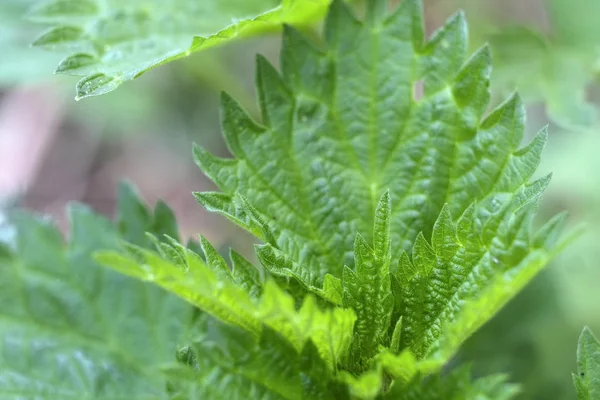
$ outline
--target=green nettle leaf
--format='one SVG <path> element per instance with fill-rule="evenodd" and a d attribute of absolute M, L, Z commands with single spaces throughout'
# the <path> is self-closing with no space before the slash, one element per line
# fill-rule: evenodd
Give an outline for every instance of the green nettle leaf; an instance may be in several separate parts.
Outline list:
<path fill-rule="evenodd" d="M 164 1 L 160 0 L 143 1 L 91 0 L 53 0 L 41 2 L 30 10 L 28 17 L 34 21 L 51 25 L 50 29 L 44 33 L 34 42 L 36 46 L 68 54 L 56 69 L 56 73 L 83 76 L 77 85 L 77 99 L 107 93 L 157 66 L 232 40 L 278 29 L 282 23 L 295 24 L 309 23 L 320 18 L 329 2 L 325 0 L 205 0 L 201 1 L 187 0 Z"/>
<path fill-rule="evenodd" d="M 176 365 L 175 352 L 180 341 L 184 340 L 194 323 L 195 310 L 178 298 L 152 285 L 136 281 L 101 267 L 91 259 L 90 253 L 98 249 L 116 249 L 121 236 L 109 222 L 81 206 L 72 206 L 69 211 L 71 239 L 65 245 L 61 234 L 51 223 L 19 213 L 13 220 L 16 231 L 16 241 L 0 258 L 0 399 L 106 399 L 165 399 L 168 377 L 161 371 L 165 366 Z"/>
<path fill-rule="evenodd" d="M 325 26 L 325 43 L 314 45 L 289 26 L 284 32 L 280 74 L 262 56 L 257 58 L 257 88 L 263 123 L 254 122 L 235 100 L 224 94 L 222 104 L 222 125 L 225 138 L 234 159 L 217 158 L 198 146 L 194 152 L 198 165 L 220 188 L 222 192 L 196 193 L 197 200 L 209 210 L 219 212 L 263 240 L 256 253 L 269 275 L 296 281 L 301 288 L 335 305 L 354 308 L 357 316 L 349 368 L 356 375 L 370 365 L 377 370 L 435 372 L 454 354 L 462 342 L 491 317 L 547 264 L 566 242 L 558 238 L 564 215 L 557 216 L 536 233 L 531 228 L 538 201 L 551 176 L 532 181 L 547 135 L 545 128 L 527 145 L 521 148 L 525 119 L 523 106 L 517 93 L 485 116 L 489 100 L 490 52 L 486 46 L 467 58 L 467 28 L 462 12 L 455 15 L 426 42 L 424 38 L 420 1 L 405 0 L 392 13 L 386 13 L 385 1 L 371 1 L 364 21 L 357 20 L 342 1 L 333 1 Z M 355 383 L 362 394 L 369 392 L 368 380 L 355 376 L 344 380 Z M 393 348 L 384 360 L 375 357 L 381 346 Z M 417 360 L 394 356 L 403 351 L 411 351 Z M 402 359 L 396 369 L 392 361 Z"/>
<path fill-rule="evenodd" d="M 592 400 L 600 397 L 600 341 L 596 338 L 588 327 L 585 327 L 579 339 L 577 354 L 577 373 L 573 375 L 573 381 L 576 387 L 577 395 L 579 400 Z"/>
<path fill-rule="evenodd" d="M 455 369 L 445 376 L 438 374 L 428 379 L 422 384 L 416 379 L 406 386 L 401 388 L 397 386 L 393 387 L 384 398 L 392 400 L 436 400 L 440 399 L 449 400 L 469 400 L 473 399 L 482 400 L 509 400 L 514 398 L 519 392 L 519 388 L 517 385 L 506 383 L 506 376 L 499 374 L 477 379 L 474 381 L 470 381 L 470 369 L 468 366 Z"/>

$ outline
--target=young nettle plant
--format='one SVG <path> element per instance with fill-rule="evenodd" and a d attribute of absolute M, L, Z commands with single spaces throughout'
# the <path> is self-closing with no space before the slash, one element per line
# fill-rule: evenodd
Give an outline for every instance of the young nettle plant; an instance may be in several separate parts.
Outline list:
<path fill-rule="evenodd" d="M 531 227 L 538 201 L 550 178 L 533 179 L 547 134 L 544 129 L 522 149 L 525 112 L 517 94 L 486 115 L 491 59 L 487 46 L 467 57 L 467 27 L 462 12 L 453 17 L 426 42 L 420 1 L 404 0 L 392 11 L 383 0 L 368 1 L 365 20 L 358 20 L 341 0 L 334 0 L 329 9 L 322 43 L 311 43 L 291 27 L 284 30 L 280 73 L 262 57 L 257 58 L 257 86 L 262 122 L 253 121 L 232 97 L 222 96 L 223 131 L 233 158 L 221 160 L 198 146 L 194 153 L 199 166 L 221 190 L 194 194 L 208 210 L 219 212 L 262 240 L 256 247 L 260 267 L 231 250 L 230 265 L 203 236 L 198 245 L 181 245 L 171 213 L 162 203 L 151 213 L 125 188 L 116 227 L 78 207 L 72 212 L 72 242 L 63 250 L 56 231 L 26 218 L 16 222 L 19 231 L 37 233 L 2 251 L 2 304 L 10 305 L 3 313 L 12 324 L 2 325 L 0 389 L 22 397 L 80 399 L 203 399 L 207 398 L 314 399 L 509 399 L 518 391 L 500 375 L 471 381 L 468 368 L 458 368 L 442 376 L 441 371 L 463 342 L 529 282 L 568 241 L 559 237 L 563 213 L 534 232 Z M 149 283 L 136 282 L 86 261 L 87 271 L 77 265 L 83 254 L 100 249 L 95 258 L 102 264 Z M 29 239 L 41 247 L 38 255 L 27 252 Z M 44 292 L 35 292 L 49 278 L 53 283 Z M 68 301 L 83 308 L 64 307 Z M 53 270 L 47 264 L 65 266 Z"/>
<path fill-rule="evenodd" d="M 205 259 L 174 241 L 155 238 L 156 251 L 127 246 L 129 253 L 101 252 L 99 261 L 129 275 L 158 284 L 229 325 L 239 327 L 251 353 L 225 361 L 227 350 L 212 359 L 203 337 L 185 348 L 184 355 L 200 387 L 222 385 L 217 393 L 235 393 L 249 387 L 261 398 L 345 397 L 364 398 L 409 396 L 413 384 L 440 370 L 456 352 L 459 345 L 527 283 L 562 246 L 557 233 L 565 215 L 559 215 L 534 234 L 530 226 L 538 200 L 549 181 L 549 176 L 532 181 L 547 134 L 543 129 L 527 147 L 519 148 L 524 132 L 524 110 L 517 94 L 484 117 L 489 99 L 490 52 L 486 46 L 467 59 L 467 27 L 462 13 L 456 15 L 428 41 L 424 40 L 420 2 L 406 0 L 390 13 L 386 1 L 370 1 L 364 21 L 357 20 L 342 1 L 333 1 L 327 17 L 323 44 L 312 44 L 293 29 L 285 28 L 280 74 L 262 56 L 257 59 L 257 88 L 263 123 L 254 122 L 231 97 L 222 96 L 223 131 L 233 159 L 220 159 L 197 147 L 194 153 L 199 166 L 222 191 L 195 194 L 206 209 L 220 213 L 263 240 L 255 249 L 265 274 L 233 252 L 231 268 L 205 239 L 200 240 Z M 489 385 L 475 385 L 482 394 L 495 390 L 515 391 L 493 379 Z M 415 92 L 420 82 L 424 86 L 422 99 Z"/>

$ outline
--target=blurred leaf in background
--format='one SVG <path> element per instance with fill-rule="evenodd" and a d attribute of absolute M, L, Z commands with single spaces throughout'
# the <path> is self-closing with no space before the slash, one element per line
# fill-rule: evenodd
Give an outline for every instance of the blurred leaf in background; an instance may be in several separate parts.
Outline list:
<path fill-rule="evenodd" d="M 597 120 L 597 106 L 591 103 L 587 95 L 588 86 L 596 83 L 600 58 L 600 25 L 597 20 L 600 15 L 600 2 L 593 0 L 542 0 L 540 9 L 544 22 L 536 25 L 502 21 L 492 14 L 482 11 L 482 2 L 478 1 L 476 7 L 472 0 L 466 0 L 462 3 L 473 3 L 472 8 L 479 19 L 475 34 L 482 41 L 489 41 L 493 49 L 495 67 L 494 72 L 495 90 L 505 93 L 517 89 L 523 96 L 526 103 L 545 103 L 547 114 L 552 121 L 564 128 L 575 129 L 593 125 Z M 530 9 L 534 2 L 527 2 Z"/>
<path fill-rule="evenodd" d="M 174 0 L 166 2 L 161 0 L 142 1 L 98 0 L 54 0 L 41 3 L 31 8 L 28 16 L 31 20 L 51 25 L 50 29 L 41 35 L 34 43 L 38 47 L 65 52 L 70 55 L 59 63 L 56 73 L 84 76 L 77 85 L 77 98 L 99 95 L 112 91 L 122 84 L 161 64 L 187 56 L 192 53 L 233 40 L 279 29 L 282 23 L 303 24 L 317 20 L 324 12 L 329 0 L 203 0 Z"/>
<path fill-rule="evenodd" d="M 49 69 L 62 58 L 59 54 L 53 54 L 43 50 L 31 48 L 31 44 L 39 32 L 39 27 L 32 23 L 25 21 L 23 17 L 27 9 L 37 0 L 1 0 L 0 5 L 0 86 L 11 86 L 16 84 L 35 83 L 52 78 Z"/>
<path fill-rule="evenodd" d="M 137 210 L 117 220 L 118 229 L 106 219 L 79 205 L 69 207 L 71 238 L 65 245 L 61 233 L 47 220 L 22 213 L 12 214 L 9 223 L 16 232 L 9 242 L 0 242 L 0 356 L 0 399 L 119 399 L 131 398 L 166 399 L 167 379 L 161 371 L 162 367 L 176 365 L 175 348 L 194 328 L 198 312 L 189 304 L 151 284 L 136 281 L 101 267 L 90 256 L 97 249 L 118 248 L 120 240 L 130 240 L 140 243 L 139 226 L 157 233 L 177 234 L 177 228 L 171 212 L 161 205 L 151 212 L 130 192 L 122 194 L 121 204 L 124 210 Z"/>

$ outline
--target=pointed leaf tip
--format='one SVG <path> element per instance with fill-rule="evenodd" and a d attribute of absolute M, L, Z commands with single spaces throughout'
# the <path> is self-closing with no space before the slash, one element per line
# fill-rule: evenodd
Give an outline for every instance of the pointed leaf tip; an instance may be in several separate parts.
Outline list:
<path fill-rule="evenodd" d="M 436 261 L 436 255 L 433 249 L 429 244 L 425 238 L 422 232 L 420 232 L 417 237 L 414 244 L 413 249 L 413 263 L 418 272 L 424 275 L 428 275 L 431 271 L 435 265 Z"/>

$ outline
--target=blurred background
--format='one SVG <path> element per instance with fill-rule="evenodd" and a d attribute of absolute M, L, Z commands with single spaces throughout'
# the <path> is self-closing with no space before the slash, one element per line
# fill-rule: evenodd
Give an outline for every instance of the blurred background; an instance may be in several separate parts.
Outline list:
<path fill-rule="evenodd" d="M 222 217 L 205 212 L 192 197 L 191 191 L 215 189 L 192 162 L 191 143 L 196 142 L 218 154 L 227 155 L 219 130 L 218 93 L 225 89 L 256 116 L 253 86 L 255 53 L 261 53 L 276 64 L 280 43 L 277 35 L 239 41 L 162 66 L 106 95 L 74 102 L 75 79 L 51 75 L 62 55 L 28 46 L 44 29 L 21 18 L 33 0 L 0 0 L 0 202 L 4 207 L 19 206 L 53 216 L 65 228 L 64 211 L 67 201 L 83 201 L 105 215 L 114 214 L 117 183 L 125 178 L 135 184 L 149 204 L 163 198 L 175 211 L 184 237 L 193 237 L 199 230 L 223 250 L 231 246 L 241 251 L 250 252 L 252 241 Z M 552 263 L 536 280 L 466 344 L 455 362 L 472 362 L 477 376 L 497 372 L 508 372 L 513 381 L 523 383 L 523 399 L 575 399 L 570 373 L 575 370 L 575 352 L 578 335 L 585 324 L 600 333 L 600 199 L 600 126 L 598 115 L 600 104 L 600 2 L 591 0 L 425 0 L 426 26 L 429 34 L 460 7 L 466 11 L 473 50 L 488 41 L 494 54 L 493 97 L 495 105 L 518 87 L 528 107 L 528 138 L 547 123 L 551 134 L 539 174 L 555 173 L 541 207 L 541 220 L 563 209 L 570 211 L 570 224 L 587 223 L 587 233 Z"/>

